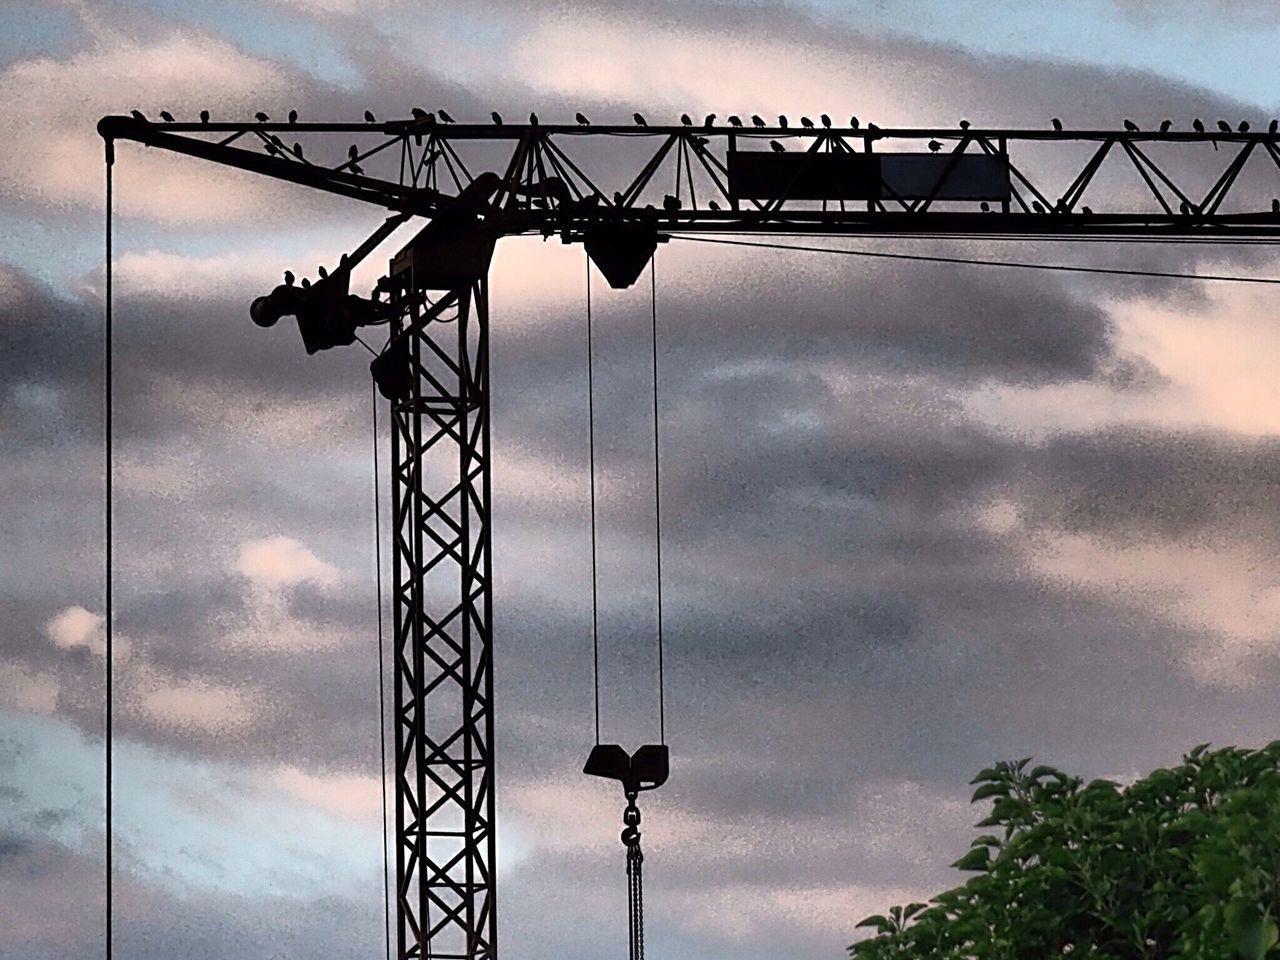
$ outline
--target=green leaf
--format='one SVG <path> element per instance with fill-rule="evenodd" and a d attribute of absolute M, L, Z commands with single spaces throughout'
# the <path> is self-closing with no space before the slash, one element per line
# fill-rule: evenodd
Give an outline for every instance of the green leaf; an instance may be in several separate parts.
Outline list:
<path fill-rule="evenodd" d="M 1233 901 L 1225 912 L 1232 943 L 1240 957 L 1246 960 L 1264 960 L 1267 953 L 1276 943 L 1279 935 L 1274 921 L 1251 902 Z"/>
<path fill-rule="evenodd" d="M 871 915 L 856 924 L 854 928 L 874 928 L 883 933 L 887 933 L 891 932 L 895 929 L 893 923 L 886 917 L 882 915 Z"/>
<path fill-rule="evenodd" d="M 970 781 L 970 785 L 975 785 L 979 783 L 995 780 L 999 779 L 1000 775 L 994 768 L 984 768 Z"/>
<path fill-rule="evenodd" d="M 1008 796 L 1009 788 L 1007 784 L 998 782 L 992 782 L 980 786 L 973 794 L 971 798 L 971 803 L 977 803 L 985 799 L 993 797 L 1004 797 Z"/>
<path fill-rule="evenodd" d="M 951 864 L 952 867 L 960 870 L 985 872 L 990 866 L 990 850 L 985 847 L 978 847 L 969 850 L 963 857 Z"/>

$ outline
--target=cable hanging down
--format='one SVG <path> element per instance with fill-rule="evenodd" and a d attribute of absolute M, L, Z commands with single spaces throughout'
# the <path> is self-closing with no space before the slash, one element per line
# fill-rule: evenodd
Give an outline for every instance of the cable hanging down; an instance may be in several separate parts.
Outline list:
<path fill-rule="evenodd" d="M 598 630 L 597 526 L 596 521 L 594 434 L 591 275 L 591 261 L 587 259 L 587 305 L 589 464 L 591 495 L 592 609 L 596 743 L 584 766 L 584 774 L 620 781 L 626 799 L 621 837 L 626 853 L 629 960 L 644 960 L 644 934 L 641 832 L 639 828 L 641 816 L 637 801 L 640 792 L 655 789 L 667 781 L 669 770 L 669 753 L 665 741 L 665 715 L 661 541 L 662 530 L 660 492 L 656 290 L 656 276 L 651 259 L 651 334 L 652 338 L 654 443 L 656 593 L 660 743 L 641 746 L 630 755 L 620 744 L 600 744 L 600 686 Z"/>
<path fill-rule="evenodd" d="M 104 385 L 104 539 L 104 767 L 105 927 L 105 960 L 113 958 L 114 874 L 113 748 L 114 704 L 113 617 L 113 563 L 114 541 L 113 496 L 113 215 L 113 182 L 114 144 L 108 141 L 106 147 L 104 307 L 104 344 L 103 363 Z"/>

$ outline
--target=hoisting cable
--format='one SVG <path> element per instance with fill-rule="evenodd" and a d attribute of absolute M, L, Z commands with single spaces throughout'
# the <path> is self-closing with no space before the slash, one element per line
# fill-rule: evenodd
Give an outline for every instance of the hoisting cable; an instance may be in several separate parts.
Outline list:
<path fill-rule="evenodd" d="M 383 884 L 384 902 L 384 930 L 386 958 L 390 960 L 391 953 L 390 936 L 389 853 L 387 803 L 387 780 L 384 652 L 383 603 L 381 556 L 380 498 L 381 490 L 378 447 L 379 443 L 377 408 L 379 402 L 377 385 L 375 381 L 372 385 L 372 440 L 375 531 L 375 575 L 377 604 L 379 724 L 381 759 L 382 835 L 384 858 Z"/>
<path fill-rule="evenodd" d="M 1253 277 L 1241 275 L 1206 274 L 1102 267 L 954 257 L 937 255 L 911 254 L 758 241 L 738 240 L 671 234 L 671 239 L 691 242 L 821 253 L 868 258 L 929 262 L 1091 274 L 1278 285 L 1280 281 L 1278 277 Z"/>
<path fill-rule="evenodd" d="M 104 830 L 105 862 L 105 960 L 113 960 L 113 915 L 114 911 L 113 878 L 114 867 L 113 768 L 114 673 L 113 666 L 113 556 L 114 538 L 113 505 L 113 254 L 113 182 L 114 144 L 108 140 L 106 149 L 104 312 L 104 502 L 104 671 L 105 675 L 104 764 L 105 789 Z"/>
<path fill-rule="evenodd" d="M 596 745 L 600 745 L 600 683 L 599 660 L 598 598 L 597 532 L 596 497 L 596 473 L 594 443 L 594 412 L 593 363 L 591 285 L 591 260 L 586 256 L 587 357 L 590 508 L 592 641 L 593 649 L 594 731 Z"/>
<path fill-rule="evenodd" d="M 643 864 L 640 825 L 641 815 L 637 802 L 639 792 L 655 789 L 667 781 L 669 770 L 669 756 L 665 741 L 665 695 L 661 548 L 660 449 L 657 353 L 656 274 L 651 260 L 652 395 L 654 423 L 653 445 L 654 455 L 656 589 L 660 744 L 644 744 L 629 754 L 620 744 L 601 744 L 599 739 L 600 695 L 598 624 L 597 530 L 595 493 L 593 348 L 592 343 L 591 262 L 587 258 L 587 279 L 589 466 L 591 486 L 592 597 L 596 743 L 584 767 L 585 774 L 620 781 L 626 801 L 621 839 L 626 851 L 626 862 L 629 960 L 644 960 Z"/>
<path fill-rule="evenodd" d="M 662 548 L 661 498 L 659 448 L 658 362 L 657 339 L 656 293 L 656 254 L 650 257 L 651 293 L 652 394 L 653 406 L 653 442 L 655 521 L 656 593 L 659 716 L 660 728 L 660 743 L 665 745 L 665 696 L 664 663 Z"/>

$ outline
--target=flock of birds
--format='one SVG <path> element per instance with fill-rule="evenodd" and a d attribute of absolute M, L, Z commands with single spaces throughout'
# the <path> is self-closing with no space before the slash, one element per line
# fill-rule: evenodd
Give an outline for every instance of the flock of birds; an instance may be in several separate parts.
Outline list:
<path fill-rule="evenodd" d="M 414 121 L 426 125 L 455 123 L 454 118 L 443 108 L 432 113 L 415 106 L 410 112 Z M 289 148 L 275 135 L 265 134 L 265 149 L 271 155 L 291 153 L 298 159 L 305 161 L 301 144 L 296 142 Z M 364 173 L 358 162 L 361 157 L 357 146 L 353 143 L 348 150 L 348 161 L 339 168 L 358 175 Z M 1251 129 L 1248 121 L 1240 121 L 1234 129 L 1226 120 L 1217 120 L 1216 127 L 1221 134 L 1247 134 Z M 848 128 L 874 138 L 881 130 L 875 123 L 867 123 L 863 128 L 857 116 L 850 116 Z M 1190 124 L 1194 133 L 1203 135 L 1209 133 L 1203 121 L 1196 117 Z M 701 128 L 709 130 L 717 126 L 718 114 L 712 113 L 705 116 Z M 672 213 L 681 208 L 678 198 L 667 196 L 663 208 Z M 765 128 L 770 125 L 757 113 L 748 118 L 753 128 Z M 730 115 L 726 119 L 730 128 L 745 128 L 745 123 L 739 115 Z M 1159 134 L 1168 134 L 1173 130 L 1174 122 L 1165 118 L 1158 126 Z M 1127 118 L 1122 121 L 1125 131 L 1132 133 L 1142 132 L 1138 124 Z M 1280 119 L 1271 119 L 1266 132 L 1273 136 L 1280 133 Z M 826 113 L 819 115 L 818 123 L 825 129 L 832 129 L 832 118 Z M 801 116 L 800 127 L 806 130 L 817 129 L 814 122 L 809 116 Z M 695 127 L 695 120 L 687 113 L 682 113 L 679 120 L 683 127 Z M 637 127 L 648 127 L 647 119 L 636 111 L 631 117 Z M 580 127 L 590 126 L 590 120 L 580 111 L 575 113 L 575 121 Z M 1065 132 L 1063 121 L 1055 117 L 1049 122 L 1054 132 Z M 927 145 L 930 152 L 938 153 L 945 144 L 932 138 Z M 161 110 L 159 116 L 164 123 L 176 123 L 175 117 L 167 110 Z M 778 154 L 787 149 L 779 140 L 769 140 L 770 148 Z M 258 123 L 265 124 L 272 119 L 266 112 L 259 111 L 253 116 Z M 790 129 L 789 120 L 785 115 L 778 115 L 776 128 Z M 1183 201 L 1180 212 L 1186 216 L 1197 213 L 1194 207 Z M 299 117 L 298 111 L 292 108 L 287 115 L 288 124 L 297 124 Z M 490 113 L 492 124 L 501 126 L 505 123 L 497 110 Z M 211 123 L 211 112 L 206 109 L 199 112 L 201 124 Z M 370 125 L 378 122 L 371 110 L 364 110 L 364 121 Z M 151 123 L 139 109 L 130 111 L 135 120 Z M 529 126 L 539 126 L 539 117 L 532 111 L 529 116 Z M 958 123 L 958 130 L 967 131 L 972 124 L 962 118 Z M 1280 199 L 1272 199 L 1272 212 L 1280 215 Z M 1036 213 L 1049 212 L 1038 202 L 1033 202 L 1032 207 Z M 984 213 L 990 210 L 986 202 L 980 205 Z M 715 210 L 720 209 L 713 200 L 710 205 Z M 705 138 L 697 137 L 700 144 L 708 142 Z M 1217 140 L 1212 140 L 1214 150 L 1218 149 Z M 1093 213 L 1087 206 L 1081 212 Z"/>
<path fill-rule="evenodd" d="M 454 124 L 454 119 L 444 108 L 431 113 L 415 106 L 411 111 L 412 119 L 429 125 L 435 123 Z M 817 125 L 809 116 L 802 116 L 799 121 L 801 129 L 832 128 L 832 118 L 826 113 L 820 115 Z M 1225 134 L 1248 133 L 1251 129 L 1248 121 L 1241 121 L 1234 129 L 1225 119 L 1216 122 L 1218 131 Z M 862 126 L 857 116 L 851 116 L 847 129 L 864 131 L 873 135 L 879 132 L 879 127 L 872 122 Z M 706 116 L 702 124 L 703 129 L 715 129 L 719 115 L 712 113 Z M 729 115 L 726 123 L 732 128 L 744 128 L 746 124 L 739 115 Z M 754 128 L 765 128 L 770 125 L 757 113 L 748 118 Z M 1191 122 L 1192 130 L 1199 134 L 1205 134 L 1207 129 L 1203 121 L 1197 118 Z M 1127 132 L 1141 132 L 1139 124 L 1125 118 L 1122 125 Z M 1159 124 L 1158 132 L 1165 135 L 1173 130 L 1173 121 L 1166 119 Z M 637 127 L 647 127 L 648 123 L 642 113 L 636 112 L 631 116 Z M 579 126 L 590 126 L 590 120 L 581 112 L 577 112 L 574 119 Z M 1271 119 L 1267 132 L 1274 135 L 1280 132 L 1280 120 Z M 778 115 L 776 128 L 789 129 L 790 123 L 786 115 Z M 685 112 L 680 118 L 681 126 L 693 127 L 696 121 Z M 161 110 L 159 115 L 164 123 L 175 123 L 175 118 L 168 110 Z M 490 113 L 492 124 L 500 126 L 505 123 L 497 110 Z M 1054 118 L 1050 121 L 1053 131 L 1064 132 L 1064 126 L 1060 119 Z M 260 123 L 268 123 L 271 118 L 266 112 L 258 111 L 254 118 Z M 151 122 L 140 110 L 135 109 L 130 112 L 134 118 L 143 122 Z M 364 110 L 364 121 L 371 124 L 378 122 L 372 111 Z M 287 118 L 290 124 L 298 123 L 298 110 L 289 110 Z M 209 110 L 201 110 L 199 116 L 202 123 L 212 122 Z M 539 126 L 539 117 L 532 111 L 529 116 L 529 126 Z M 957 126 L 962 131 L 970 129 L 969 121 L 961 119 Z M 936 151 L 942 145 L 934 139 L 930 145 Z"/>

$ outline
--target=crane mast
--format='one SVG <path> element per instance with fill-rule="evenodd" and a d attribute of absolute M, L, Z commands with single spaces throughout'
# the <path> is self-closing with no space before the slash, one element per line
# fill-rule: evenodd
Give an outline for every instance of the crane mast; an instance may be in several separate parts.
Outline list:
<path fill-rule="evenodd" d="M 382 207 L 391 218 L 320 281 L 309 287 L 283 285 L 254 303 L 253 316 L 262 326 L 294 314 L 308 352 L 353 342 L 355 327 L 386 323 L 389 337 L 371 372 L 391 410 L 395 845 L 396 960 L 488 960 L 496 956 L 496 854 L 493 723 L 492 578 L 488 272 L 494 245 L 502 237 L 529 234 L 579 243 L 614 288 L 632 285 L 660 242 L 678 234 L 822 235 L 1191 239 L 1280 238 L 1280 203 L 1240 179 L 1253 155 L 1280 173 L 1280 135 L 1269 131 L 1075 130 L 750 126 L 629 126 L 445 124 L 432 117 L 369 123 L 186 122 L 155 124 L 138 115 L 104 117 L 98 125 L 112 163 L 117 141 L 133 141 Z M 369 298 L 349 293 L 350 269 L 413 215 L 430 222 L 395 258 Z M 1169 173 L 1211 143 L 1221 160 L 1217 177 L 1193 190 L 1188 176 Z M 1129 175 L 1122 187 L 1098 177 L 1109 158 Z M 332 142 L 356 139 L 344 154 Z"/>

